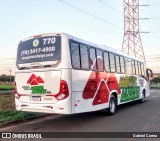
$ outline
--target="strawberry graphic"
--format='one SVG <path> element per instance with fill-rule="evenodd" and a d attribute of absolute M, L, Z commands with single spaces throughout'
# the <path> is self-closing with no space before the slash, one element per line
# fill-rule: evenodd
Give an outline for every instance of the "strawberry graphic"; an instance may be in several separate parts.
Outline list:
<path fill-rule="evenodd" d="M 109 92 L 104 81 L 102 81 L 99 88 L 97 93 L 93 101 L 93 105 L 96 105 L 106 103 L 108 102 Z"/>
<path fill-rule="evenodd" d="M 110 91 L 115 90 L 119 93 L 117 94 L 121 94 L 121 90 L 120 90 L 118 82 L 114 74 L 112 73 L 110 73 L 107 83 L 108 87 Z"/>
<path fill-rule="evenodd" d="M 118 82 L 115 76 L 116 75 L 112 73 L 108 74 L 107 72 L 100 71 L 92 71 L 84 89 L 82 96 L 85 99 L 89 99 L 94 98 L 92 104 L 95 105 L 106 103 L 108 102 L 108 98 L 109 98 L 110 91 L 115 90 L 119 93 L 117 94 L 121 94 L 121 90 L 120 90 Z M 98 58 L 97 61 L 97 65 L 99 70 L 103 70 L 103 60 L 100 58 Z M 96 69 L 96 60 L 92 68 L 95 69 Z M 108 77 L 108 81 L 107 78 L 107 76 Z M 107 87 L 108 85 L 108 89 Z M 105 69 L 106 71 L 106 68 Z M 107 83 L 106 81 L 107 80 Z"/>
<path fill-rule="evenodd" d="M 82 96 L 84 99 L 88 99 L 93 98 L 96 92 L 100 82 L 102 79 L 105 80 L 106 80 L 108 74 L 106 72 L 102 72 L 92 71 L 85 87 L 83 92 Z M 103 67 L 103 60 L 99 58 L 98 57 L 97 62 L 99 69 L 102 69 Z M 96 69 L 96 61 L 93 62 L 95 62 L 93 66 L 93 69 Z"/>

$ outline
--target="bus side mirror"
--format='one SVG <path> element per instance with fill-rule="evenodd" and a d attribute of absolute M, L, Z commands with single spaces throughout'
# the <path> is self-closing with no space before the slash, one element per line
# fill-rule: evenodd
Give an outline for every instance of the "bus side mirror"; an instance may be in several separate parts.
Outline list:
<path fill-rule="evenodd" d="M 148 78 L 153 77 L 153 71 L 150 69 L 146 69 L 146 74 Z"/>

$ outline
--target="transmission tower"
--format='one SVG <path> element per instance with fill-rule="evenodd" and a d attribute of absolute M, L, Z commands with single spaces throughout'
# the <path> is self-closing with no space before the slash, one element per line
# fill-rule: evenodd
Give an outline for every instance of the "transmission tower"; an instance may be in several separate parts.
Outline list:
<path fill-rule="evenodd" d="M 129 55 L 140 59 L 145 61 L 145 57 L 144 52 L 140 35 L 139 16 L 139 0 L 125 0 L 123 1 L 124 7 L 124 34 L 122 47 L 122 51 Z"/>

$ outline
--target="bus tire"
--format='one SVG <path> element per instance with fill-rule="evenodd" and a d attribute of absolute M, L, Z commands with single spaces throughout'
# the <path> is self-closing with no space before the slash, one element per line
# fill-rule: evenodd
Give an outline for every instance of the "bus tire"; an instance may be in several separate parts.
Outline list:
<path fill-rule="evenodd" d="M 144 103 L 145 101 L 145 90 L 143 90 L 142 94 L 142 98 L 140 100 L 141 103 Z"/>
<path fill-rule="evenodd" d="M 114 115 L 116 111 L 117 105 L 116 104 L 116 100 L 114 96 L 112 94 L 109 101 L 109 106 L 107 110 L 109 115 Z"/>

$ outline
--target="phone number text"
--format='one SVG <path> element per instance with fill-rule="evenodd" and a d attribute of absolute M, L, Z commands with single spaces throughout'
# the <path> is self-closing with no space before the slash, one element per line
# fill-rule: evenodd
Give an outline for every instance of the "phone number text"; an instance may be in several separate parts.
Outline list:
<path fill-rule="evenodd" d="M 27 55 L 36 54 L 44 52 L 46 53 L 49 52 L 54 52 L 55 50 L 55 46 L 50 47 L 38 48 L 35 49 L 25 50 L 24 49 L 21 53 L 21 56 Z"/>

